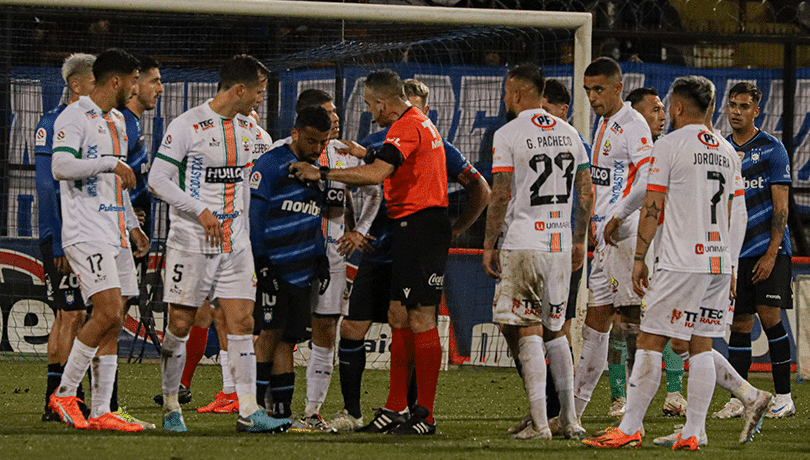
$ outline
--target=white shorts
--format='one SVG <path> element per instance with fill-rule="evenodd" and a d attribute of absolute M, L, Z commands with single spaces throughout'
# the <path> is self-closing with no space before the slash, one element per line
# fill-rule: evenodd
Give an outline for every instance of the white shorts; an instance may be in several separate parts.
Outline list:
<path fill-rule="evenodd" d="M 86 305 L 91 305 L 90 297 L 95 294 L 109 289 L 120 288 L 122 297 L 137 296 L 139 292 L 136 271 L 131 249 L 98 242 L 82 242 L 65 247 L 64 251 L 70 263 L 71 268 L 78 277 L 80 282 L 82 296 Z"/>
<path fill-rule="evenodd" d="M 186 251 L 169 247 L 166 252 L 163 302 L 190 307 L 200 307 L 207 297 L 213 302 L 216 298 L 256 300 L 256 279 L 254 271 L 254 264 L 250 246 L 239 251 L 219 254 L 204 254 Z"/>
<path fill-rule="evenodd" d="M 344 316 L 348 314 L 348 301 L 344 299 L 344 295 L 346 288 L 346 268 L 344 264 L 339 270 L 330 270 L 330 282 L 326 291 L 323 295 L 319 295 L 319 283 L 317 279 L 313 280 L 313 290 L 311 308 L 313 314 L 335 316 L 340 315 Z"/>
<path fill-rule="evenodd" d="M 565 321 L 566 302 L 568 298 L 571 269 L 571 252 L 549 252 L 533 250 L 501 250 L 499 255 L 501 266 L 501 279 L 496 283 L 493 307 L 493 322 L 518 326 L 532 326 L 541 324 L 551 331 L 560 331 Z"/>
<path fill-rule="evenodd" d="M 650 287 L 645 297 L 646 310 L 639 326 L 643 332 L 689 341 L 692 336 L 709 337 L 721 337 L 725 335 L 726 318 L 729 313 L 729 303 L 730 275 L 676 272 L 659 270 L 654 273 L 650 282 Z"/>
<path fill-rule="evenodd" d="M 594 256 L 589 277 L 589 287 L 593 293 L 593 298 L 589 303 L 589 307 L 609 305 L 618 306 L 637 306 L 642 304 L 642 299 L 633 291 L 632 280 L 633 259 L 636 248 L 636 235 L 620 240 L 615 247 L 605 244 L 594 252 Z M 647 254 L 647 266 L 651 267 L 653 248 L 651 247 Z"/>

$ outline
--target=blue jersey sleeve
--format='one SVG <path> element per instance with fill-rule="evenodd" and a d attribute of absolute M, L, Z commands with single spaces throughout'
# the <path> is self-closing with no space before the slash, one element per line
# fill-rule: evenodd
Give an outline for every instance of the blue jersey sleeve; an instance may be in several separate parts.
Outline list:
<path fill-rule="evenodd" d="M 265 221 L 268 209 L 270 195 L 276 178 L 271 164 L 272 156 L 266 155 L 262 155 L 256 162 L 252 170 L 250 180 L 250 190 L 251 194 L 249 218 L 250 224 L 250 237 L 254 258 L 263 255 L 268 255 L 268 250 L 264 244 Z"/>
<path fill-rule="evenodd" d="M 38 206 L 38 223 L 40 241 L 52 237 L 52 251 L 54 257 L 62 257 L 64 253 L 62 248 L 61 229 L 62 222 L 61 217 L 59 183 L 53 177 L 51 169 L 52 155 L 52 146 L 54 122 L 64 106 L 60 106 L 57 110 L 45 114 L 38 123 L 35 134 L 35 171 Z"/>
<path fill-rule="evenodd" d="M 769 179 L 771 184 L 778 184 L 791 183 L 792 181 L 789 156 L 783 144 L 774 138 L 773 146 L 770 153 L 770 159 Z"/>
<path fill-rule="evenodd" d="M 388 132 L 388 128 L 383 129 L 383 130 L 370 134 L 363 139 L 359 144 L 366 148 L 380 148 L 384 142 Z"/>
<path fill-rule="evenodd" d="M 455 181 L 461 173 L 471 166 L 469 162 L 457 148 L 448 142 L 444 141 L 446 160 L 447 176 L 449 180 Z"/>
<path fill-rule="evenodd" d="M 130 190 L 130 197 L 133 207 L 147 209 L 150 204 L 150 198 L 147 183 L 147 178 L 149 159 L 142 133 L 140 121 L 130 110 L 126 109 L 122 111 L 124 115 L 126 126 L 128 142 L 128 151 L 126 162 L 132 169 L 136 177 L 136 186 Z"/>

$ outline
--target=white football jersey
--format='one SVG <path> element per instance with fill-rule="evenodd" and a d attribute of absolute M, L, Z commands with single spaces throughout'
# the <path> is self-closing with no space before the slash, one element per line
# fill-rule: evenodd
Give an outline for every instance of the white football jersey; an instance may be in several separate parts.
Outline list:
<path fill-rule="evenodd" d="M 265 153 L 271 149 L 271 145 L 273 145 L 273 141 L 270 135 L 260 126 L 256 124 L 256 138 L 254 142 L 254 148 L 252 157 L 252 161 L 254 162 Z"/>
<path fill-rule="evenodd" d="M 101 241 L 121 247 L 130 247 L 126 221 L 124 200 L 129 200 L 129 193 L 122 189 L 120 178 L 113 172 L 96 174 L 81 180 L 62 181 L 60 188 L 62 215 L 62 243 L 64 247 L 81 242 Z M 122 160 L 126 159 L 128 139 L 123 115 L 115 108 L 106 114 L 86 95 L 64 109 L 56 121 L 54 127 L 53 152 L 68 152 L 78 159 L 89 160 L 111 156 Z"/>
<path fill-rule="evenodd" d="M 522 110 L 518 117 L 496 131 L 493 142 L 493 172 L 513 172 L 510 197 L 504 222 L 504 234 L 501 248 L 513 250 L 530 249 L 551 252 L 571 251 L 572 242 L 571 216 L 572 208 L 571 198 L 576 172 L 589 167 L 588 156 L 577 131 L 569 124 L 541 109 Z"/>
<path fill-rule="evenodd" d="M 592 221 L 596 223 L 596 234 L 600 245 L 604 244 L 602 236 L 605 225 L 618 212 L 621 201 L 630 193 L 634 183 L 638 178 L 637 171 L 649 162 L 649 156 L 653 146 L 653 142 L 649 126 L 641 114 L 632 108 L 629 102 L 610 118 L 601 118 L 594 139 L 591 164 L 591 176 L 594 187 L 594 208 Z M 617 232 L 615 239 L 621 240 L 635 233 L 637 229 L 637 213 L 628 213 L 629 217 L 624 222 Z M 639 190 L 641 201 L 645 190 Z"/>
<path fill-rule="evenodd" d="M 234 252 L 249 246 L 249 223 L 245 211 L 246 198 L 249 194 L 246 169 L 254 154 L 254 144 L 259 135 L 253 118 L 237 114 L 233 119 L 227 119 L 214 112 L 207 102 L 184 113 L 171 122 L 156 155 L 156 160 L 165 160 L 177 166 L 179 170 L 175 179 L 182 190 L 194 199 L 202 202 L 221 223 L 224 235 L 223 244 L 212 248 L 205 240 L 205 231 L 195 215 L 178 211 L 173 205 L 170 209 L 170 229 L 166 246 L 191 252 L 210 254 Z"/>
<path fill-rule="evenodd" d="M 650 162 L 647 190 L 665 193 L 663 212 L 663 221 L 658 228 L 655 249 L 656 269 L 694 273 L 731 274 L 728 201 L 743 191 L 741 181 L 740 162 L 736 152 L 703 125 L 691 124 L 668 134 L 655 144 Z"/>

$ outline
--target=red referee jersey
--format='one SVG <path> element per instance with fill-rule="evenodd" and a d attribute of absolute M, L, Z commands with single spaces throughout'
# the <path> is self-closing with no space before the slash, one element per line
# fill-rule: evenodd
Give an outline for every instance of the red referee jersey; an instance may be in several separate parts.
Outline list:
<path fill-rule="evenodd" d="M 430 207 L 448 207 L 446 159 L 443 142 L 436 128 L 427 116 L 413 106 L 391 125 L 384 143 L 391 144 L 399 150 L 404 158 L 403 164 L 392 175 L 385 179 L 384 187 L 389 217 L 398 219 Z"/>

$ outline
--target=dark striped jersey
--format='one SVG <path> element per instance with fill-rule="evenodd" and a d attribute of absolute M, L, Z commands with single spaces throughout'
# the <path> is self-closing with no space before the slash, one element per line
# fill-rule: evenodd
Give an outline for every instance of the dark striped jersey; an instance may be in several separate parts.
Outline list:
<path fill-rule="evenodd" d="M 249 214 L 250 224 L 250 237 L 254 257 L 267 255 L 281 278 L 298 287 L 310 286 L 313 275 L 315 257 L 326 254 L 321 225 L 322 221 L 321 212 L 323 194 L 317 183 L 304 184 L 288 172 L 288 163 L 299 161 L 286 143 L 272 150 L 257 159 L 250 176 L 251 198 Z"/>
<path fill-rule="evenodd" d="M 62 221 L 61 217 L 59 180 L 54 179 L 51 168 L 52 160 L 52 146 L 54 131 L 54 124 L 57 118 L 68 105 L 62 104 L 42 116 L 37 126 L 35 136 L 36 179 L 38 206 L 38 220 L 40 241 L 52 237 L 52 249 L 54 257 L 60 257 L 64 255 L 61 242 L 61 231 Z"/>
<path fill-rule="evenodd" d="M 771 221 L 773 214 L 773 205 L 771 191 L 771 184 L 791 184 L 791 175 L 789 157 L 782 143 L 771 135 L 760 130 L 754 137 L 742 146 L 737 145 L 730 134 L 727 139 L 738 152 L 744 153 L 742 164 L 742 172 L 745 188 L 745 196 L 748 215 L 747 227 L 740 257 L 752 257 L 759 256 L 765 253 L 770 243 Z M 786 225 L 779 250 L 780 254 L 792 255 L 789 231 Z"/>
<path fill-rule="evenodd" d="M 121 111 L 124 116 L 126 126 L 128 141 L 128 153 L 126 161 L 133 171 L 136 177 L 136 183 L 135 187 L 129 190 L 130 197 L 133 207 L 137 208 L 148 209 L 151 205 L 151 200 L 147 185 L 147 175 L 150 162 L 142 133 L 142 129 L 140 119 L 127 108 L 125 108 Z"/>

